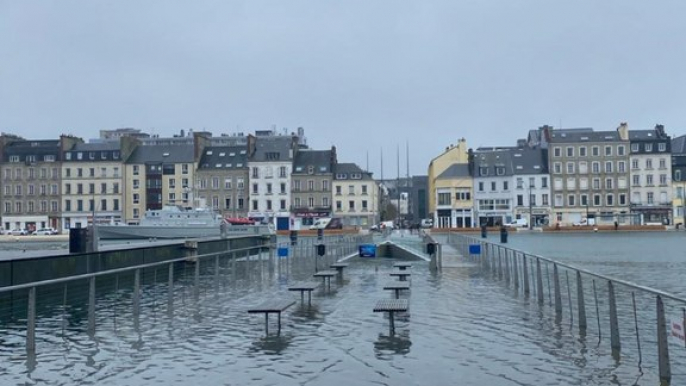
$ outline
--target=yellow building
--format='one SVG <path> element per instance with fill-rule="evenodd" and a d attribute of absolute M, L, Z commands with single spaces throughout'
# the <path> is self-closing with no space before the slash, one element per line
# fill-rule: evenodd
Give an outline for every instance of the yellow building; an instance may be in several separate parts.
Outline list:
<path fill-rule="evenodd" d="M 469 156 L 466 140 L 462 137 L 457 144 L 448 146 L 442 154 L 434 158 L 429 164 L 428 171 L 429 211 L 436 227 L 457 226 L 473 226 L 472 213 L 472 179 L 468 172 Z"/>

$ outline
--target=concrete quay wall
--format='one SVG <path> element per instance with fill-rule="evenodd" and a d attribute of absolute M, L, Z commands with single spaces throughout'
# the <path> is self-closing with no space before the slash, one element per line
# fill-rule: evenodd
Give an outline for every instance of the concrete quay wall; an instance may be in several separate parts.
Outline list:
<path fill-rule="evenodd" d="M 0 261 L 0 287 L 3 287 L 59 278 L 139 265 L 173 260 L 187 255 L 188 250 L 185 246 L 185 239 L 179 241 L 151 244 L 131 244 L 110 246 L 105 250 L 94 252 L 78 253 L 48 254 L 41 256 L 25 257 Z M 199 255 L 251 248 L 259 249 L 267 244 L 275 242 L 274 237 L 266 236 L 238 236 L 240 237 L 204 239 L 197 240 L 197 251 Z"/>

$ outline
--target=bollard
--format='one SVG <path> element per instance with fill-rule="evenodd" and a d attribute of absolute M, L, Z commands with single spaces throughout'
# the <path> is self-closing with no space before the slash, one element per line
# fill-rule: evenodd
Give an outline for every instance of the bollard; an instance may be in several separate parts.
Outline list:
<path fill-rule="evenodd" d="M 501 226 L 500 231 L 500 239 L 501 243 L 507 243 L 508 239 L 508 231 L 506 227 L 505 226 Z"/>
<path fill-rule="evenodd" d="M 35 353 L 36 347 L 35 335 L 36 333 L 36 287 L 31 287 L 28 293 L 27 316 L 26 346 L 27 353 Z"/>
<path fill-rule="evenodd" d="M 174 267 L 173 263 L 169 263 L 168 272 L 168 289 L 167 308 L 167 312 L 169 316 L 173 316 L 174 298 Z"/>
<path fill-rule="evenodd" d="M 482 224 L 481 227 L 481 236 L 482 238 L 486 238 L 487 236 L 487 228 L 486 224 Z"/>
<path fill-rule="evenodd" d="M 88 329 L 87 327 L 88 334 L 92 336 L 95 332 L 95 303 L 96 305 L 95 296 L 96 294 L 95 277 L 91 277 L 89 280 L 89 286 L 88 309 Z"/>
<path fill-rule="evenodd" d="M 514 284 L 515 288 L 518 292 L 519 286 L 519 274 L 518 270 L 519 270 L 518 266 L 517 257 L 517 252 L 513 250 L 513 264 Z"/>

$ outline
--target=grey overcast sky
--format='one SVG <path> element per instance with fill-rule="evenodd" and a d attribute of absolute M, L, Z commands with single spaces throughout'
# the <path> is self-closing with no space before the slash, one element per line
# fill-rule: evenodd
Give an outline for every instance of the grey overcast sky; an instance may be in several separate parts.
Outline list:
<path fill-rule="evenodd" d="M 396 149 L 401 147 L 401 173 L 405 175 L 405 143 L 410 143 L 410 174 L 425 174 L 429 160 L 463 136 L 470 147 L 508 145 L 538 126 L 592 127 L 598 130 L 612 130 L 625 120 L 631 129 L 648 129 L 661 122 L 674 137 L 686 133 L 686 1 L 588 0 L 435 0 L 431 1 L 373 0 L 178 1 L 164 0 L 56 1 L 0 0 L 0 130 L 38 139 L 57 138 L 62 132 L 95 139 L 100 129 L 135 127 L 164 137 L 192 128 L 218 134 L 259 129 L 304 127 L 310 145 L 321 150 L 336 144 L 340 161 L 367 165 L 379 177 L 381 148 L 384 153 L 384 178 L 397 176 Z"/>

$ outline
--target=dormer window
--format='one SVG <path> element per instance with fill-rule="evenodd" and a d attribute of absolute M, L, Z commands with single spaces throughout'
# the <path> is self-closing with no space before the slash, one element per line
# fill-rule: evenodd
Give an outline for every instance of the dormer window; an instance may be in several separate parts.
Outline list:
<path fill-rule="evenodd" d="M 479 170 L 479 175 L 482 176 L 488 176 L 488 167 L 480 167 Z"/>
<path fill-rule="evenodd" d="M 206 155 L 212 155 L 213 153 L 213 151 L 212 150 L 208 150 L 206 153 Z"/>
<path fill-rule="evenodd" d="M 496 167 L 496 174 L 499 176 L 505 175 L 505 168 L 503 167 Z"/>
<path fill-rule="evenodd" d="M 314 166 L 310 165 L 309 167 L 308 165 L 308 174 L 313 174 L 314 172 Z"/>

